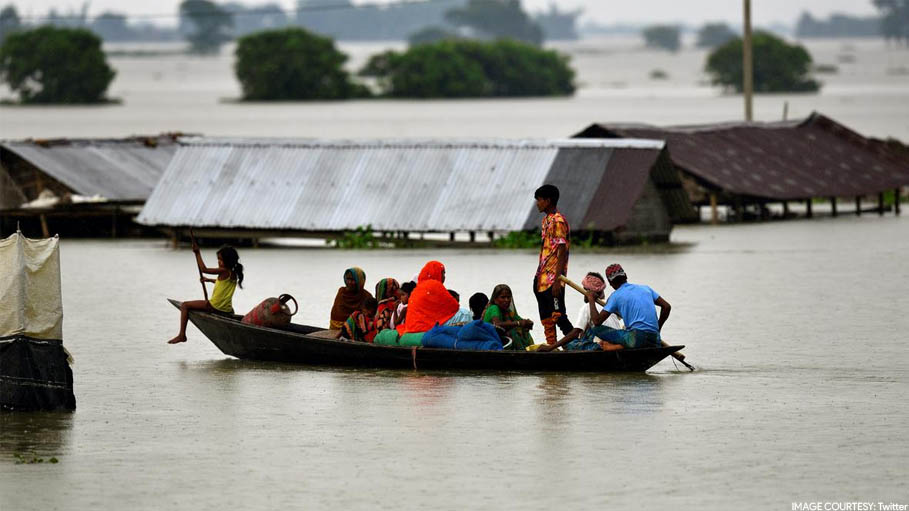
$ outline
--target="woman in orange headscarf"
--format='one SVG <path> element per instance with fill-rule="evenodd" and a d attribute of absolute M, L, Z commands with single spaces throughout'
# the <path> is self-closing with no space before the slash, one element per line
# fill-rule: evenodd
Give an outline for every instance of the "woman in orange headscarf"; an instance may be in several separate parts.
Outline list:
<path fill-rule="evenodd" d="M 459 310 L 459 305 L 444 286 L 445 268 L 443 264 L 437 261 L 429 261 L 420 272 L 417 285 L 410 296 L 407 315 L 404 325 L 397 327 L 400 333 L 423 332 L 430 330 L 437 324 L 443 324 L 452 318 Z"/>

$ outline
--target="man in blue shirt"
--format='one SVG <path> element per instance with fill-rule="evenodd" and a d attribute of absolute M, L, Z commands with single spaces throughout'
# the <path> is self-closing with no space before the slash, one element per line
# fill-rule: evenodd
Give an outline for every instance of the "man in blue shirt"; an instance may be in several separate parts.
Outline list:
<path fill-rule="evenodd" d="M 607 350 L 627 348 L 656 347 L 660 346 L 660 330 L 670 315 L 671 305 L 649 286 L 629 283 L 622 267 L 618 264 L 613 264 L 606 268 L 606 277 L 614 291 L 609 297 L 603 309 L 598 315 L 591 315 L 593 325 L 600 325 L 612 314 L 619 314 L 625 322 L 625 330 L 617 330 L 606 327 L 596 326 L 592 329 L 594 335 L 605 342 L 600 345 L 602 349 Z M 660 314 L 658 319 L 654 306 L 660 306 Z"/>
<path fill-rule="evenodd" d="M 574 339 L 578 336 L 567 336 L 551 347 L 541 351 L 549 351 L 564 345 L 566 350 L 601 350 L 609 351 L 630 348 L 659 347 L 661 342 L 660 332 L 671 311 L 671 305 L 649 286 L 629 283 L 622 267 L 618 264 L 611 264 L 605 271 L 607 279 L 614 291 L 607 300 L 603 310 L 598 312 L 594 304 L 597 298 L 593 292 L 588 292 L 588 300 L 591 310 L 591 321 L 594 326 L 586 331 L 582 339 Z M 612 314 L 616 314 L 624 320 L 625 330 L 619 330 L 601 325 Z M 660 314 L 657 318 L 655 306 L 660 306 Z"/>

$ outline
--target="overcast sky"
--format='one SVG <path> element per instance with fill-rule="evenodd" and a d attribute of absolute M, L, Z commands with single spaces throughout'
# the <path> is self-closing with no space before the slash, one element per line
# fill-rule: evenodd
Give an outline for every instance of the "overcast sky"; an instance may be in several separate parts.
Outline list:
<path fill-rule="evenodd" d="M 551 3 L 555 3 L 563 10 L 581 8 L 585 11 L 581 22 L 594 21 L 607 24 L 630 23 L 680 22 L 692 25 L 697 25 L 709 20 L 720 20 L 738 24 L 741 20 L 742 0 L 557 0 L 523 0 L 524 8 L 533 12 L 547 9 Z M 752 15 L 754 24 L 767 24 L 777 22 L 794 24 L 801 12 L 806 11 L 817 17 L 828 17 L 833 11 L 856 15 L 871 15 L 877 13 L 870 0 L 752 0 Z M 168 15 L 175 12 L 181 0 L 91 0 L 89 14 L 96 15 L 108 10 L 137 15 Z M 21 16 L 43 16 L 53 6 L 60 14 L 80 9 L 83 2 L 79 0 L 12 0 Z M 294 9 L 295 0 L 252 0 L 243 2 L 249 5 L 276 2 L 288 9 Z M 150 20 L 158 24 L 175 24 L 174 18 L 164 17 Z M 354 0 L 355 3 L 374 3 L 381 0 Z M 0 0 L 0 5 L 6 5 L 10 0 Z"/>

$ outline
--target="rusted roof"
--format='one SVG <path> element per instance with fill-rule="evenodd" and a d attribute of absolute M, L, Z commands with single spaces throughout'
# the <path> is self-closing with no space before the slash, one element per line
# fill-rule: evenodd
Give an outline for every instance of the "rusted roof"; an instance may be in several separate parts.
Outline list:
<path fill-rule="evenodd" d="M 420 232 L 443 231 L 513 231 L 536 227 L 540 220 L 533 201 L 534 190 L 546 182 L 561 187 L 560 208 L 571 223 L 593 230 L 611 230 L 626 223 L 631 213 L 629 203 L 634 204 L 665 144 L 649 140 L 415 140 L 345 141 L 184 138 L 168 168 L 137 219 L 145 225 L 314 231 L 341 231 L 369 225 L 375 230 Z M 618 182 L 622 189 L 601 191 Z M 619 168 L 611 162 L 626 162 Z M 628 200 L 611 200 L 612 195 Z"/>
<path fill-rule="evenodd" d="M 163 173 L 176 149 L 175 137 L 163 135 L 152 137 L 134 137 L 123 139 L 80 139 L 0 141 L 0 148 L 11 152 L 69 188 L 77 194 L 90 196 L 99 195 L 109 200 L 144 200 L 149 196 Z"/>
<path fill-rule="evenodd" d="M 778 200 L 867 195 L 909 185 L 909 157 L 876 140 L 867 138 L 820 114 L 814 113 L 803 121 L 771 123 L 733 123 L 669 127 L 659 127 L 637 124 L 594 124 L 575 136 L 582 138 L 634 137 L 665 140 L 675 166 L 714 187 L 733 194 Z"/>

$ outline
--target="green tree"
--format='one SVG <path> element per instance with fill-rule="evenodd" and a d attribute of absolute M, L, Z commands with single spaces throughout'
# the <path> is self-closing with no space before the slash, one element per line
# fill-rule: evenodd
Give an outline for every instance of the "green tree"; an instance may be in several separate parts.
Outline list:
<path fill-rule="evenodd" d="M 680 46 L 680 32 L 679 27 L 666 25 L 654 25 L 645 28 L 642 32 L 647 47 L 665 49 L 674 52 L 679 50 Z"/>
<path fill-rule="evenodd" d="M 735 38 L 736 34 L 731 30 L 727 24 L 723 23 L 708 23 L 701 27 L 697 34 L 697 41 L 696 46 L 700 48 L 713 48 L 722 45 Z"/>
<path fill-rule="evenodd" d="M 104 101 L 106 90 L 116 74 L 108 65 L 101 47 L 101 40 L 89 30 L 44 26 L 33 30 L 15 32 L 7 36 L 0 49 L 0 79 L 8 84 L 10 88 L 18 94 L 22 103 L 95 103 Z"/>
<path fill-rule="evenodd" d="M 753 37 L 753 64 L 754 92 L 811 92 L 819 90 L 820 83 L 808 77 L 812 62 L 810 54 L 801 45 L 791 45 L 769 32 L 757 31 Z M 711 75 L 713 83 L 742 92 L 743 71 L 742 58 L 742 38 L 736 38 L 713 51 L 708 57 L 706 71 Z"/>
<path fill-rule="evenodd" d="M 180 5 L 179 9 L 181 20 L 181 29 L 184 33 L 191 46 L 190 51 L 201 54 L 211 54 L 218 53 L 222 44 L 231 40 L 230 30 L 233 26 L 233 17 L 231 13 L 208 0 L 184 0 Z"/>
<path fill-rule="evenodd" d="M 288 100 L 343 99 L 366 96 L 368 92 L 364 87 L 354 84 L 343 67 L 348 57 L 336 49 L 333 40 L 313 34 L 300 28 L 287 28 L 256 33 L 239 39 L 236 51 L 235 71 L 246 100 Z"/>
<path fill-rule="evenodd" d="M 543 40 L 542 28 L 534 22 L 522 8 L 520 0 L 469 0 L 465 7 L 452 9 L 445 13 L 445 20 L 457 27 L 465 27 L 476 31 L 482 36 L 493 38 L 509 38 L 540 46 Z"/>
<path fill-rule="evenodd" d="M 7 35 L 21 28 L 21 21 L 17 11 L 14 5 L 10 4 L 0 10 L 0 43 L 4 40 Z"/>
<path fill-rule="evenodd" d="M 574 72 L 569 65 L 568 58 L 553 51 L 543 50 L 534 46 L 511 40 L 488 42 L 461 40 L 446 40 L 412 47 L 404 53 L 387 52 L 372 58 L 360 73 L 377 77 L 385 95 L 395 97 L 438 98 L 569 95 L 574 92 Z"/>
<path fill-rule="evenodd" d="M 878 8 L 882 15 L 881 28 L 882 32 L 887 40 L 894 40 L 898 43 L 903 42 L 909 46 L 909 0 L 873 0 L 873 4 Z"/>

